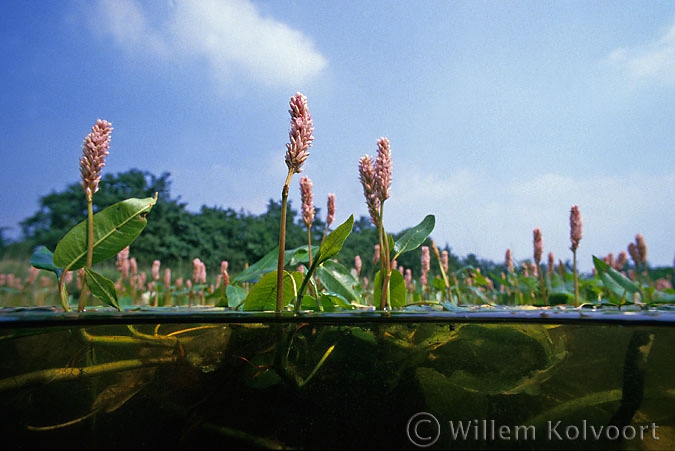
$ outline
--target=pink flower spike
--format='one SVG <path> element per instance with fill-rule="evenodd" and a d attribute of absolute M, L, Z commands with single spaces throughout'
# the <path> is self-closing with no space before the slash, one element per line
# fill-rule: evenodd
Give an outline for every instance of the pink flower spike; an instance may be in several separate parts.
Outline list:
<path fill-rule="evenodd" d="M 538 227 L 533 230 L 533 244 L 534 250 L 533 255 L 535 264 L 538 265 L 540 264 L 543 253 L 543 239 L 541 231 Z"/>
<path fill-rule="evenodd" d="M 313 186 L 312 182 L 307 176 L 303 176 L 300 180 L 300 185 L 302 206 L 302 210 L 303 220 L 307 227 L 311 228 L 315 214 L 315 209 L 313 203 L 313 194 L 312 190 Z"/>
<path fill-rule="evenodd" d="M 365 155 L 359 159 L 359 173 L 364 195 L 372 223 L 377 227 L 379 224 L 379 217 L 380 199 L 377 193 L 377 187 L 375 167 L 373 159 L 369 155 Z"/>
<path fill-rule="evenodd" d="M 582 237 L 582 218 L 579 209 L 577 205 L 573 205 L 571 208 L 570 217 L 570 232 L 571 248 L 570 248 L 574 253 L 577 249 L 580 241 Z"/>
<path fill-rule="evenodd" d="M 390 189 L 392 182 L 392 174 L 393 170 L 389 140 L 385 137 L 380 137 L 377 142 L 378 147 L 377 156 L 375 163 L 375 192 L 380 201 L 383 202 L 390 197 Z"/>
<path fill-rule="evenodd" d="M 105 165 L 105 159 L 109 152 L 111 133 L 113 129 L 110 123 L 104 120 L 98 119 L 91 131 L 85 138 L 82 149 L 82 156 L 80 160 L 80 170 L 82 178 L 80 183 L 88 198 L 98 191 L 102 169 Z"/>
<path fill-rule="evenodd" d="M 326 224 L 328 228 L 333 222 L 335 217 L 335 194 L 333 193 L 329 193 L 328 195 L 327 206 L 327 211 Z"/>
<path fill-rule="evenodd" d="M 290 107 L 289 112 L 291 117 L 290 121 L 289 142 L 286 146 L 287 150 L 285 159 L 288 169 L 300 174 L 302 165 L 309 155 L 309 149 L 314 139 L 313 132 L 314 130 L 313 121 L 307 105 L 307 100 L 304 94 L 298 92 L 291 98 L 289 103 Z"/>
<path fill-rule="evenodd" d="M 153 263 L 151 271 L 152 271 L 152 275 L 154 280 L 159 280 L 160 276 L 160 260 L 154 260 Z"/>
<path fill-rule="evenodd" d="M 508 272 L 513 274 L 515 272 L 514 265 L 512 257 L 512 252 L 510 248 L 508 248 L 505 253 L 505 264 L 507 268 Z"/>

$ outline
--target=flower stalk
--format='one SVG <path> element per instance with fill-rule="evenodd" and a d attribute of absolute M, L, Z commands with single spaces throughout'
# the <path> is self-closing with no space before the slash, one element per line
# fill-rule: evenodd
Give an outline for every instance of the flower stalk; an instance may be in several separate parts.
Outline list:
<path fill-rule="evenodd" d="M 85 193 L 87 205 L 87 248 L 86 267 L 91 269 L 93 261 L 94 241 L 94 226 L 93 195 L 98 191 L 102 169 L 105 165 L 105 159 L 109 152 L 111 133 L 113 129 L 110 123 L 104 120 L 98 119 L 92 128 L 92 130 L 85 138 L 82 149 L 82 156 L 80 160 L 80 170 L 82 179 L 80 184 Z M 84 279 L 82 288 L 78 304 L 78 311 L 83 311 L 86 305 L 87 295 L 86 279 Z"/>
<path fill-rule="evenodd" d="M 575 297 L 575 306 L 579 306 L 579 287 L 577 261 L 577 251 L 582 235 L 582 219 L 581 214 L 577 205 L 572 205 L 570 213 L 570 231 L 571 249 L 573 253 L 573 273 Z"/>
<path fill-rule="evenodd" d="M 377 140 L 377 157 L 374 159 L 367 154 L 359 159 L 359 175 L 371 220 L 378 230 L 380 272 L 382 284 L 381 291 L 380 308 L 383 310 L 390 306 L 390 297 L 389 282 L 391 277 L 392 265 L 390 254 L 390 241 L 383 226 L 384 203 L 390 196 L 390 191 L 392 180 L 392 162 L 389 138 L 382 137 Z"/>
<path fill-rule="evenodd" d="M 311 228 L 315 214 L 315 209 L 313 203 L 313 194 L 312 190 L 313 186 L 312 182 L 306 175 L 300 178 L 300 185 L 303 221 L 307 228 L 308 256 L 308 264 L 311 268 L 312 262 Z"/>
<path fill-rule="evenodd" d="M 335 193 L 329 193 L 327 200 L 327 210 L 326 223 L 322 239 L 322 243 L 326 238 L 328 231 L 334 220 L 335 216 Z"/>
<path fill-rule="evenodd" d="M 533 231 L 533 256 L 536 273 L 540 286 L 540 295 L 543 302 L 546 303 L 547 299 L 546 287 L 544 279 L 543 272 L 541 269 L 541 261 L 543 253 L 543 237 L 540 228 L 535 228 Z"/>
<path fill-rule="evenodd" d="M 277 288 L 276 311 L 281 312 L 283 308 L 283 287 L 286 233 L 286 224 L 288 195 L 293 175 L 302 171 L 302 166 L 309 155 L 309 149 L 314 138 L 313 133 L 314 128 L 312 118 L 308 108 L 306 96 L 299 92 L 290 98 L 289 104 L 290 122 L 289 141 L 286 145 L 285 161 L 288 168 L 288 172 L 282 190 L 281 219 L 280 223 L 279 246 L 277 270 Z"/>

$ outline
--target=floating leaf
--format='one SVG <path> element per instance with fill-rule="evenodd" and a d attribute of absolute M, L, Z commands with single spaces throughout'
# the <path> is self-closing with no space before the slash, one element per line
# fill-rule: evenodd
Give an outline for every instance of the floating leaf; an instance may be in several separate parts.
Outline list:
<path fill-rule="evenodd" d="M 112 258 L 135 240 L 145 227 L 147 223 L 146 215 L 156 203 L 158 197 L 141 199 L 131 198 L 110 206 L 94 215 L 94 248 L 92 264 Z M 87 219 L 74 227 L 60 240 L 54 252 L 53 261 L 54 265 L 69 270 L 76 270 L 85 266 L 87 254 Z"/>

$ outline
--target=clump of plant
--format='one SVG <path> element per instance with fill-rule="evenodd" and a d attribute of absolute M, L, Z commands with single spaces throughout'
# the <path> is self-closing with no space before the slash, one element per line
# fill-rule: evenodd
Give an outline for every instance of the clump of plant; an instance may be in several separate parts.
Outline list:
<path fill-rule="evenodd" d="M 84 191 L 87 208 L 87 218 L 74 227 L 62 237 L 53 253 L 43 246 L 39 247 L 31 258 L 31 265 L 37 268 L 49 270 L 56 274 L 62 306 L 65 311 L 70 311 L 69 296 L 66 287 L 64 275 L 71 271 L 80 270 L 84 271 L 84 279 L 78 302 L 78 311 L 84 311 L 88 299 L 87 290 L 104 303 L 120 310 L 114 283 L 91 268 L 95 264 L 114 257 L 135 240 L 145 227 L 147 223 L 146 215 L 157 201 L 157 197 L 142 199 L 130 198 L 108 207 L 96 213 L 93 210 L 93 196 L 99 189 L 102 169 L 109 153 L 112 125 L 107 121 L 99 119 L 85 138 L 80 161 L 81 185 Z"/>
<path fill-rule="evenodd" d="M 311 227 L 315 212 L 313 204 L 312 181 L 304 175 L 300 182 L 304 223 L 308 231 L 306 247 L 290 250 L 285 250 L 286 226 L 286 212 L 289 188 L 293 175 L 302 171 L 302 167 L 309 155 L 309 149 L 314 139 L 314 126 L 305 95 L 297 92 L 290 100 L 290 128 L 285 159 L 288 170 L 282 190 L 281 219 L 279 234 L 279 248 L 232 279 L 232 283 L 256 281 L 247 294 L 232 289 L 227 293 L 229 306 L 243 306 L 244 310 L 266 310 L 270 308 L 269 298 L 275 298 L 274 311 L 281 312 L 291 302 L 296 312 L 303 308 L 315 309 L 354 308 L 354 304 L 363 305 L 363 287 L 348 269 L 332 260 L 339 252 L 352 230 L 354 222 L 353 215 L 329 234 L 328 229 L 334 218 L 334 195 L 329 195 L 326 228 L 319 247 L 312 246 Z M 385 230 L 382 222 L 384 201 L 390 197 L 392 169 L 391 156 L 388 138 L 379 138 L 378 143 L 378 156 L 375 162 L 367 156 L 360 160 L 359 169 L 368 207 L 374 224 L 378 227 L 381 267 L 375 277 L 375 296 L 381 309 L 402 306 L 406 304 L 406 290 L 404 278 L 398 271 L 393 271 L 393 262 L 400 254 L 418 248 L 429 235 L 434 226 L 434 215 L 428 215 L 419 225 L 408 230 L 396 241 Z M 300 264 L 304 267 L 305 262 L 308 267 L 303 271 L 289 271 L 285 269 L 289 264 Z M 276 272 L 270 268 L 272 258 L 276 259 Z M 310 285 L 314 287 L 312 296 L 306 294 Z M 239 304 L 233 300 L 243 298 Z"/>
<path fill-rule="evenodd" d="M 393 236 L 387 233 L 384 226 L 384 205 L 386 200 L 390 198 L 393 168 L 389 138 L 382 137 L 377 140 L 377 157 L 374 159 L 367 154 L 359 159 L 359 175 L 371 220 L 378 230 L 380 270 L 375 274 L 373 298 L 382 310 L 405 305 L 407 292 L 404 277 L 401 273 L 395 270 L 393 263 L 401 254 L 418 248 L 426 239 L 434 228 L 436 218 L 432 215 L 427 215 L 421 223 L 406 231 L 395 243 Z"/>

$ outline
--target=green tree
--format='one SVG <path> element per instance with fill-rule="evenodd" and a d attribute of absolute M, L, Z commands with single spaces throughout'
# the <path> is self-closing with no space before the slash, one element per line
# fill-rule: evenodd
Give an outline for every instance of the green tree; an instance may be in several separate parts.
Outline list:
<path fill-rule="evenodd" d="M 153 219 L 142 235 L 144 238 L 162 231 L 162 224 L 176 221 L 165 221 L 163 217 L 173 215 L 186 216 L 185 205 L 170 198 L 170 190 L 169 173 L 163 173 L 159 178 L 146 171 L 132 169 L 124 173 L 104 175 L 100 183 L 100 190 L 94 198 L 94 211 L 99 211 L 117 202 L 132 197 L 142 198 L 151 197 L 158 193 L 158 202 L 152 213 Z M 39 200 L 39 211 L 20 223 L 24 239 L 35 244 L 41 244 L 52 250 L 67 231 L 86 218 L 86 202 L 84 192 L 78 183 L 72 183 L 62 192 L 52 192 Z M 143 242 L 135 242 L 133 247 L 143 249 Z"/>

